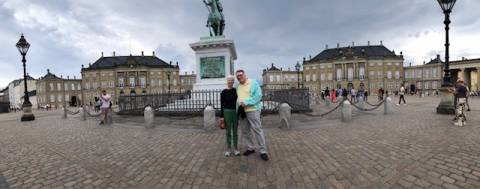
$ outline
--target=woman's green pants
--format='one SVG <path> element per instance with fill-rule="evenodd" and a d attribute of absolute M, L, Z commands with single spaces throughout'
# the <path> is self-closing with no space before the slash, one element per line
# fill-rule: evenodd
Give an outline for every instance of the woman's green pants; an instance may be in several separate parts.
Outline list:
<path fill-rule="evenodd" d="M 232 109 L 224 109 L 224 118 L 226 130 L 226 140 L 227 148 L 237 147 L 238 141 L 238 131 L 237 133 L 238 125 L 238 121 L 237 114 L 236 110 Z"/>

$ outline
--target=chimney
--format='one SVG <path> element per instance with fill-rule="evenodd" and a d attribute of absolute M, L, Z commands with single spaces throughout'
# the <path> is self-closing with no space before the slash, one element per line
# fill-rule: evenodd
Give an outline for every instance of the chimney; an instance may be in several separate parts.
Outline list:
<path fill-rule="evenodd" d="M 465 60 L 465 57 L 462 57 L 462 61 Z"/>
<path fill-rule="evenodd" d="M 337 48 L 340 48 L 340 44 L 338 42 L 337 44 Z"/>
<path fill-rule="evenodd" d="M 63 79 L 63 75 L 62 75 L 59 77 Z"/>
<path fill-rule="evenodd" d="M 328 43 L 325 47 L 325 49 L 328 49 Z"/>
<path fill-rule="evenodd" d="M 170 61 L 169 64 L 172 65 L 172 61 Z"/>
<path fill-rule="evenodd" d="M 48 68 L 47 71 L 48 75 L 50 72 L 50 70 Z"/>
<path fill-rule="evenodd" d="M 194 73 L 194 71 L 192 71 L 192 76 Z"/>
<path fill-rule="evenodd" d="M 425 65 L 425 63 L 427 62 L 423 61 L 423 65 Z"/>
<path fill-rule="evenodd" d="M 409 64 L 409 67 L 413 66 L 412 65 L 411 61 Z"/>
<path fill-rule="evenodd" d="M 367 42 L 368 46 L 370 46 L 370 41 Z"/>
<path fill-rule="evenodd" d="M 312 58 L 310 54 L 309 56 L 309 60 L 313 59 Z"/>
<path fill-rule="evenodd" d="M 67 79 L 69 79 L 69 76 L 67 74 Z"/>
<path fill-rule="evenodd" d="M 352 47 L 356 46 L 355 45 L 354 41 L 353 43 L 352 41 Z"/>
<path fill-rule="evenodd" d="M 186 71 L 185 74 L 186 75 L 188 75 Z"/>
<path fill-rule="evenodd" d="M 402 52 L 401 50 L 400 55 L 403 56 L 403 51 Z"/>
<path fill-rule="evenodd" d="M 116 56 L 116 52 L 114 50 L 113 52 L 113 57 L 115 57 Z"/>
<path fill-rule="evenodd" d="M 381 39 L 380 44 L 381 45 L 383 45 L 383 41 Z"/>
<path fill-rule="evenodd" d="M 306 57 L 303 57 L 303 62 L 306 62 Z"/>
<path fill-rule="evenodd" d="M 144 56 L 144 51 L 141 51 L 141 56 Z"/>
<path fill-rule="evenodd" d="M 74 81 L 76 78 L 76 76 L 74 76 Z"/>
<path fill-rule="evenodd" d="M 101 57 L 103 58 L 104 57 L 104 53 L 102 51 L 101 53 Z"/>
<path fill-rule="evenodd" d="M 440 60 L 440 56 L 441 55 L 437 54 L 437 60 Z"/>
<path fill-rule="evenodd" d="M 152 51 L 152 56 L 156 57 L 155 56 L 155 51 Z"/>
<path fill-rule="evenodd" d="M 82 70 L 84 67 L 83 63 L 81 66 Z"/>
<path fill-rule="evenodd" d="M 176 67 L 180 66 L 179 65 L 178 60 L 176 63 Z"/>
<path fill-rule="evenodd" d="M 89 63 L 89 69 L 91 67 L 91 63 Z"/>

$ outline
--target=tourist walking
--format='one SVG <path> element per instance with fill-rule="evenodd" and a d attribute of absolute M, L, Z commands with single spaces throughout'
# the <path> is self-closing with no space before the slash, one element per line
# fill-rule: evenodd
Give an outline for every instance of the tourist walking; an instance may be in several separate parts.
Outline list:
<path fill-rule="evenodd" d="M 378 97 L 378 100 L 381 101 L 383 100 L 384 91 L 383 88 L 380 88 L 378 91 L 378 95 L 377 93 Z"/>
<path fill-rule="evenodd" d="M 325 100 L 330 100 L 330 92 L 328 87 L 326 87 L 324 91 L 325 96 Z"/>
<path fill-rule="evenodd" d="M 238 148 L 238 120 L 236 108 L 237 98 L 237 94 L 236 90 L 233 86 L 234 82 L 234 76 L 229 75 L 231 76 L 227 76 L 227 88 L 222 91 L 220 96 L 221 98 L 221 121 L 225 124 L 226 136 L 226 143 L 227 149 L 224 155 L 228 158 L 232 153 L 236 156 L 240 155 Z"/>
<path fill-rule="evenodd" d="M 102 122 L 101 120 L 100 125 L 105 124 L 109 121 L 107 118 L 111 104 L 111 96 L 108 94 L 107 94 L 105 90 L 103 90 L 101 95 L 100 96 L 101 106 Z"/>
<path fill-rule="evenodd" d="M 403 84 L 402 84 L 399 90 L 399 94 L 400 98 L 399 96 L 399 101 L 397 105 L 399 106 L 400 105 L 402 100 L 403 100 L 403 101 L 406 106 L 406 102 L 404 97 L 405 93 L 405 89 Z"/>
<path fill-rule="evenodd" d="M 262 91 L 258 82 L 252 79 L 247 78 L 247 76 L 243 70 L 237 70 L 236 75 L 237 79 L 240 83 L 237 89 L 238 103 L 240 107 L 244 109 L 246 116 L 246 120 L 242 126 L 242 130 L 243 142 L 247 150 L 242 154 L 246 156 L 255 153 L 255 148 L 254 141 L 252 137 L 255 136 L 256 141 L 256 145 L 258 145 L 260 153 L 260 156 L 263 160 L 268 161 L 269 157 L 267 153 L 267 150 L 264 132 L 261 122 L 260 115 L 262 107 Z"/>
<path fill-rule="evenodd" d="M 337 91 L 334 89 L 332 89 L 331 94 L 331 101 L 334 103 L 336 103 Z"/>
<path fill-rule="evenodd" d="M 355 103 L 357 102 L 357 94 L 356 90 L 352 87 L 351 91 L 350 89 L 351 100 L 354 104 Z"/>
<path fill-rule="evenodd" d="M 454 122 L 455 120 L 455 125 L 459 126 L 463 126 L 460 122 L 465 120 L 459 120 L 464 118 L 459 117 L 461 116 L 465 113 L 463 111 L 466 105 L 466 99 L 468 95 L 468 89 L 465 87 L 463 79 L 458 79 L 457 82 L 455 89 L 453 92 L 455 97 L 455 115 Z"/>

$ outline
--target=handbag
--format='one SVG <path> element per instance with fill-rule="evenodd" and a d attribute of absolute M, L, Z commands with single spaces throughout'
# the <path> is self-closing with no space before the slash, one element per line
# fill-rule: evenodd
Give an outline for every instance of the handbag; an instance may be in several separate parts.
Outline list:
<path fill-rule="evenodd" d="M 221 129 L 225 129 L 225 121 L 224 120 L 220 120 L 219 123 L 219 128 Z"/>

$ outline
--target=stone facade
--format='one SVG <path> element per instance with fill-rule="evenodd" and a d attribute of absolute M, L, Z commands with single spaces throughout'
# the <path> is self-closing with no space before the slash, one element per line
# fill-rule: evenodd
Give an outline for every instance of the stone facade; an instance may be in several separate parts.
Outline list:
<path fill-rule="evenodd" d="M 95 63 L 91 64 L 84 68 L 82 64 L 82 77 L 83 95 L 87 104 L 95 104 L 95 97 L 99 96 L 102 90 L 106 90 L 108 94 L 112 95 L 113 103 L 116 104 L 120 95 L 151 94 L 173 92 L 180 92 L 181 85 L 179 75 L 179 68 L 178 63 L 172 66 L 172 62 L 167 63 L 154 55 L 150 56 L 145 56 L 142 51 L 142 56 L 119 56 L 103 57 L 99 58 Z"/>
<path fill-rule="evenodd" d="M 186 71 L 184 74 L 179 76 L 180 81 L 181 85 L 180 91 L 183 92 L 192 91 L 193 89 L 193 87 L 196 82 L 196 73 L 195 75 L 193 71 L 191 74 L 188 74 Z"/>
<path fill-rule="evenodd" d="M 23 100 L 25 90 L 24 83 L 24 79 L 22 78 L 13 81 L 9 83 L 8 87 L 8 91 L 10 106 L 10 108 L 15 108 L 20 109 L 22 106 L 24 99 Z M 27 75 L 27 86 L 29 94 L 33 94 L 32 92 L 36 90 L 36 86 L 37 80 Z M 29 99 L 32 104 L 32 108 L 36 108 L 37 104 L 36 97 L 33 96 Z"/>
<path fill-rule="evenodd" d="M 424 63 L 423 65 L 411 66 L 405 67 L 405 85 L 407 86 L 407 90 L 411 92 L 419 92 L 428 94 L 432 94 L 441 88 L 444 73 L 443 68 L 444 63 L 441 59 L 439 54 L 435 59 L 431 59 L 428 63 Z M 450 62 L 450 68 L 453 82 L 460 78 L 464 79 L 466 84 L 471 91 L 480 91 L 480 59 L 468 59 L 462 58 L 462 60 L 456 60 Z"/>
<path fill-rule="evenodd" d="M 301 81 L 302 79 L 303 71 L 299 71 L 299 72 L 293 70 L 289 68 L 286 70 L 281 69 L 283 68 L 279 68 L 275 67 L 273 63 L 272 63 L 271 67 L 263 70 L 262 74 L 263 84 L 263 88 L 266 89 L 284 89 L 297 88 L 300 82 L 300 87 L 303 82 Z M 299 79 L 300 81 L 299 83 L 298 81 Z"/>
<path fill-rule="evenodd" d="M 307 60 L 304 58 L 303 64 L 305 87 L 307 87 L 314 93 L 318 94 L 327 87 L 330 89 L 339 87 L 349 89 L 353 87 L 358 89 L 362 85 L 372 94 L 377 92 L 380 87 L 390 92 L 397 91 L 403 82 L 403 64 L 404 60 L 402 52 L 398 55 L 381 44 L 373 46 L 369 45 L 365 46 L 357 46 L 341 47 L 337 44 L 337 48 L 326 49 L 316 56 Z"/>
<path fill-rule="evenodd" d="M 37 93 L 38 107 L 44 107 L 48 105 L 53 108 L 58 108 L 63 107 L 64 101 L 67 103 L 67 106 L 77 106 L 81 105 L 82 100 L 81 91 L 81 79 L 67 77 L 68 78 L 63 78 L 63 76 L 58 77 L 47 69 L 47 74 L 39 79 L 37 83 Z"/>
<path fill-rule="evenodd" d="M 443 76 L 443 72 L 442 68 L 444 63 L 440 59 L 440 54 L 435 59 L 431 59 L 428 63 L 423 62 L 423 65 L 411 66 L 405 67 L 404 70 L 405 85 L 407 92 L 412 94 L 418 92 L 428 94 L 433 94 L 440 89 L 442 81 Z"/>

